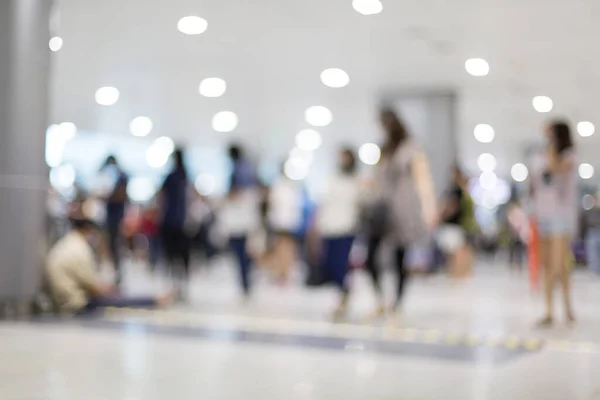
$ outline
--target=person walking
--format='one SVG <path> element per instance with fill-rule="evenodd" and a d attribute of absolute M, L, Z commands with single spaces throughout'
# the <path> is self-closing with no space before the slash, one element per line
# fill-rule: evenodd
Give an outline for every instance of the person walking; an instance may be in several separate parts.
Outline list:
<path fill-rule="evenodd" d="M 532 190 L 534 213 L 540 237 L 540 253 L 544 274 L 545 315 L 537 324 L 541 327 L 550 327 L 554 321 L 553 294 L 555 282 L 559 281 L 563 290 L 563 299 L 567 322 L 571 323 L 575 321 L 571 300 L 570 275 L 568 264 L 571 242 L 577 228 L 577 175 L 575 162 L 576 156 L 570 128 L 566 121 L 556 121 L 549 124 L 546 130 L 547 145 L 544 153 L 539 155 L 533 164 L 532 183 Z"/>
<path fill-rule="evenodd" d="M 356 172 L 356 158 L 354 153 L 350 148 L 345 148 L 340 151 L 338 159 L 338 170 L 329 181 L 322 201 L 317 211 L 317 229 L 323 238 L 322 253 L 323 269 L 335 284 L 340 292 L 340 299 L 334 314 L 335 318 L 343 317 L 346 313 L 349 294 L 349 288 L 346 278 L 349 270 L 350 254 L 357 231 L 359 218 L 360 200 L 360 184 Z"/>
<path fill-rule="evenodd" d="M 180 299 L 185 298 L 189 281 L 190 245 L 185 229 L 188 201 L 188 189 L 189 185 L 187 172 L 184 162 L 183 149 L 176 149 L 172 156 L 173 168 L 164 181 L 159 193 L 159 202 L 161 210 L 161 222 L 160 226 L 161 240 L 168 265 L 171 275 L 178 284 L 179 295 Z"/>
<path fill-rule="evenodd" d="M 101 171 L 110 174 L 114 184 L 111 191 L 106 199 L 106 231 L 108 238 L 108 250 L 115 269 L 115 284 L 120 286 L 123 276 L 121 257 L 121 248 L 123 239 L 122 230 L 122 224 L 125 214 L 126 206 L 128 202 L 127 187 L 129 179 L 127 174 L 123 170 L 117 161 L 115 156 L 110 155 L 102 166 Z"/>
<path fill-rule="evenodd" d="M 385 133 L 385 140 L 382 150 L 382 156 L 377 168 L 374 188 L 377 192 L 377 199 L 371 206 L 371 226 L 368 241 L 366 268 L 373 278 L 380 300 L 380 304 L 376 314 L 381 315 L 387 312 L 381 294 L 381 286 L 377 258 L 380 246 L 384 238 L 389 239 L 393 247 L 395 268 L 398 276 L 395 301 L 390 311 L 396 311 L 400 307 L 409 275 L 404 264 L 407 247 L 428 239 L 429 227 L 433 226 L 436 216 L 436 201 L 427 158 L 425 154 L 411 138 L 405 126 L 393 109 L 385 109 L 380 112 L 380 122 Z"/>

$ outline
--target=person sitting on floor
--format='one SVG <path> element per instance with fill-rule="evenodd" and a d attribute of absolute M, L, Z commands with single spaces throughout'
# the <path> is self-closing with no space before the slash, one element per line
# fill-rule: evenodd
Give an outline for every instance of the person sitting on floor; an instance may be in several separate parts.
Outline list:
<path fill-rule="evenodd" d="M 119 294 L 115 285 L 100 282 L 95 276 L 95 259 L 93 249 L 88 241 L 98 233 L 94 222 L 86 218 L 77 218 L 71 219 L 72 229 L 50 249 L 46 262 L 46 275 L 53 300 L 59 311 L 65 313 L 78 314 L 104 307 L 128 307 L 149 308 L 165 306 L 170 303 L 171 295 L 167 294 L 153 297 L 124 297 Z"/>

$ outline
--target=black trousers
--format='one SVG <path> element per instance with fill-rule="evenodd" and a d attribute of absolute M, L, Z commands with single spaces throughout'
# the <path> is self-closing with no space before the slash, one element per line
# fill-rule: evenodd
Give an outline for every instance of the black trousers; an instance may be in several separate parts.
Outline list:
<path fill-rule="evenodd" d="M 367 248 L 367 256 L 365 268 L 372 278 L 375 287 L 378 293 L 381 294 L 381 278 L 380 271 L 377 264 L 377 257 L 383 238 L 380 236 L 372 236 L 368 239 Z M 404 265 L 404 262 L 406 251 L 405 247 L 399 246 L 394 249 L 394 259 L 395 267 L 398 277 L 396 296 L 396 305 L 399 305 L 402 299 L 407 281 L 408 281 L 409 275 Z"/>
<path fill-rule="evenodd" d="M 122 237 L 120 229 L 121 227 L 121 220 L 109 220 L 106 225 L 106 232 L 107 230 L 109 248 L 110 256 L 113 262 L 115 270 L 115 284 L 120 285 L 122 278 L 123 273 L 122 269 L 121 260 L 121 254 L 120 254 L 122 242 Z"/>
<path fill-rule="evenodd" d="M 190 253 L 190 240 L 182 227 L 165 227 L 167 226 L 161 228 L 161 236 L 164 253 L 168 264 L 171 269 L 172 273 L 175 278 L 180 278 L 187 279 L 189 275 Z"/>

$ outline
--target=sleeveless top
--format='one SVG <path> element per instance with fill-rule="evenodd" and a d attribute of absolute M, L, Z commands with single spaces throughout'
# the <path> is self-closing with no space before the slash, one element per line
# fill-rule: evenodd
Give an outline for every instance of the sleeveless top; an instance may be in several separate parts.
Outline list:
<path fill-rule="evenodd" d="M 415 156 L 422 154 L 414 142 L 408 140 L 399 146 L 391 156 L 382 160 L 379 167 L 381 193 L 387 208 L 389 226 L 388 231 L 391 240 L 398 246 L 405 246 L 427 239 L 427 228 L 423 216 L 421 200 L 417 190 L 416 183 L 413 178 L 412 164 Z"/>

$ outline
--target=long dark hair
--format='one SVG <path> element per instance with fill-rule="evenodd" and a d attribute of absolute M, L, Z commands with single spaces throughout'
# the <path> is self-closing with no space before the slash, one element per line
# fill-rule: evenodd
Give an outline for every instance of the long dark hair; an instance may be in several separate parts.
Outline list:
<path fill-rule="evenodd" d="M 174 151 L 173 156 L 174 168 L 174 172 L 181 174 L 185 177 L 187 177 L 187 171 L 185 166 L 184 159 L 183 149 L 179 148 L 178 148 Z"/>
<path fill-rule="evenodd" d="M 549 127 L 552 136 L 551 140 L 552 140 L 556 150 L 557 154 L 561 155 L 565 151 L 573 148 L 574 144 L 573 142 L 570 128 L 567 122 L 559 120 L 551 123 Z"/>
<path fill-rule="evenodd" d="M 386 139 L 383 148 L 383 153 L 387 155 L 392 153 L 409 138 L 409 134 L 404 124 L 393 109 L 389 108 L 385 108 L 380 111 L 380 121 L 386 133 Z"/>

